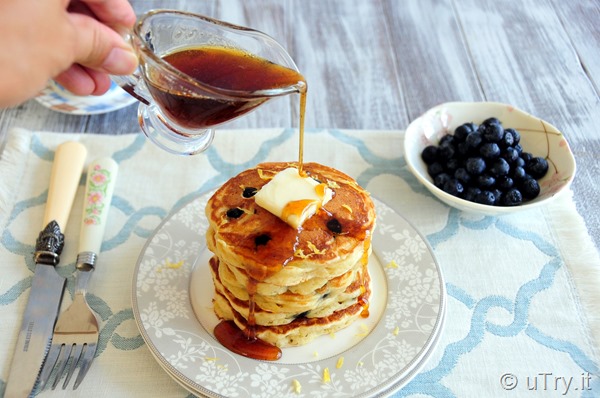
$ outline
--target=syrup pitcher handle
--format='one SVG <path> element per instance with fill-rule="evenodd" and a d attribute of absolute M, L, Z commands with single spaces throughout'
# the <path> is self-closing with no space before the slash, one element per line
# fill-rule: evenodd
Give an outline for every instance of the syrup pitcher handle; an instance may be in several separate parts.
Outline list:
<path fill-rule="evenodd" d="M 150 105 L 150 95 L 145 83 L 141 75 L 141 71 L 139 67 L 130 75 L 125 75 L 121 76 L 115 75 L 110 75 L 111 79 L 125 91 L 139 101 L 146 105 Z"/>
<path fill-rule="evenodd" d="M 141 68 L 138 66 L 132 74 L 128 75 L 110 75 L 111 80 L 113 81 L 129 94 L 145 105 L 150 105 L 150 94 L 142 76 Z M 131 33 L 124 36 L 125 40 L 133 46 Z"/>

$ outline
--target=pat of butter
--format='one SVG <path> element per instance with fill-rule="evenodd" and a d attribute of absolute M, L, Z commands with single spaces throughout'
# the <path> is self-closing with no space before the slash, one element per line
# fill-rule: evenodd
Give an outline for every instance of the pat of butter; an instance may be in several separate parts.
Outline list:
<path fill-rule="evenodd" d="M 308 219 L 313 215 L 332 198 L 333 192 L 326 184 L 318 182 L 312 178 L 300 176 L 298 169 L 291 167 L 277 173 L 271 180 L 261 188 L 255 196 L 255 200 L 258 205 L 280 218 L 291 226 L 297 229 Z"/>

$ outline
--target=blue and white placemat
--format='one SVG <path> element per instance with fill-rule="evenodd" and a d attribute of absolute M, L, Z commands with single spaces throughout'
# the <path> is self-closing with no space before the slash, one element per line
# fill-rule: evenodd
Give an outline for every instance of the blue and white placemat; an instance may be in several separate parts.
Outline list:
<path fill-rule="evenodd" d="M 394 397 L 600 397 L 600 320 L 600 260 L 569 192 L 550 206 L 500 218 L 468 215 L 445 206 L 426 191 L 409 172 L 402 155 L 402 131 L 309 130 L 306 137 L 305 161 L 315 161 L 335 167 L 350 175 L 377 197 L 407 219 L 429 242 L 445 278 L 448 295 L 446 321 L 440 341 L 423 370 Z M 188 158 L 172 156 L 151 145 L 141 134 L 110 136 L 32 132 L 16 129 L 10 133 L 0 163 L 0 396 L 3 392 L 32 278 L 34 244 L 42 220 L 54 150 L 61 141 L 76 140 L 85 144 L 89 152 L 88 160 L 109 154 L 121 165 L 99 263 L 89 287 L 90 303 L 101 319 L 101 334 L 97 357 L 82 385 L 75 391 L 44 391 L 38 396 L 133 397 L 186 397 L 190 395 L 163 370 L 144 344 L 133 318 L 131 295 L 132 272 L 148 237 L 168 214 L 241 171 L 263 161 L 296 161 L 298 136 L 294 129 L 220 130 L 208 152 Z M 72 285 L 83 189 L 81 185 L 66 230 L 66 244 L 59 271 Z M 70 300 L 71 287 L 63 306 Z"/>

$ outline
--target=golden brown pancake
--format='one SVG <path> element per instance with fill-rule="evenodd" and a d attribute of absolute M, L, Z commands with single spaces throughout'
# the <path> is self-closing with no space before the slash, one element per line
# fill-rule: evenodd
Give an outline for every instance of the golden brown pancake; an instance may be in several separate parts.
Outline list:
<path fill-rule="evenodd" d="M 220 319 L 233 320 L 241 329 L 252 328 L 259 338 L 281 347 L 303 344 L 320 335 L 341 329 L 361 315 L 367 305 L 370 293 L 367 263 L 371 249 L 370 241 L 375 222 L 375 209 L 369 194 L 350 177 L 335 169 L 315 163 L 303 164 L 303 171 L 311 177 L 328 185 L 334 192 L 333 198 L 297 230 L 255 203 L 253 194 L 269 181 L 278 172 L 296 164 L 293 163 L 263 163 L 230 179 L 209 199 L 206 210 L 208 220 L 207 243 L 214 256 L 211 260 L 211 269 L 215 286 L 214 310 Z"/>

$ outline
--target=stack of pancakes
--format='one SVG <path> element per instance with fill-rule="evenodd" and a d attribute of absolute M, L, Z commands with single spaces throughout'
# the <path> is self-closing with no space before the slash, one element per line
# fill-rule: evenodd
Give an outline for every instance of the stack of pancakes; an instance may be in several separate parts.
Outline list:
<path fill-rule="evenodd" d="M 233 321 L 248 334 L 279 347 L 302 345 L 321 335 L 334 332 L 345 327 L 362 315 L 368 314 L 368 300 L 371 292 L 368 259 L 371 249 L 370 241 L 375 223 L 375 209 L 369 194 L 350 177 L 340 171 L 315 163 L 303 164 L 303 172 L 320 182 L 325 183 L 334 191 L 333 198 L 298 229 L 293 228 L 277 217 L 255 203 L 254 194 L 278 172 L 290 167 L 298 167 L 293 163 L 263 163 L 232 178 L 216 191 L 207 204 L 206 213 L 209 223 L 207 238 L 208 247 L 213 253 L 210 263 L 215 288 L 214 311 L 220 319 Z"/>

